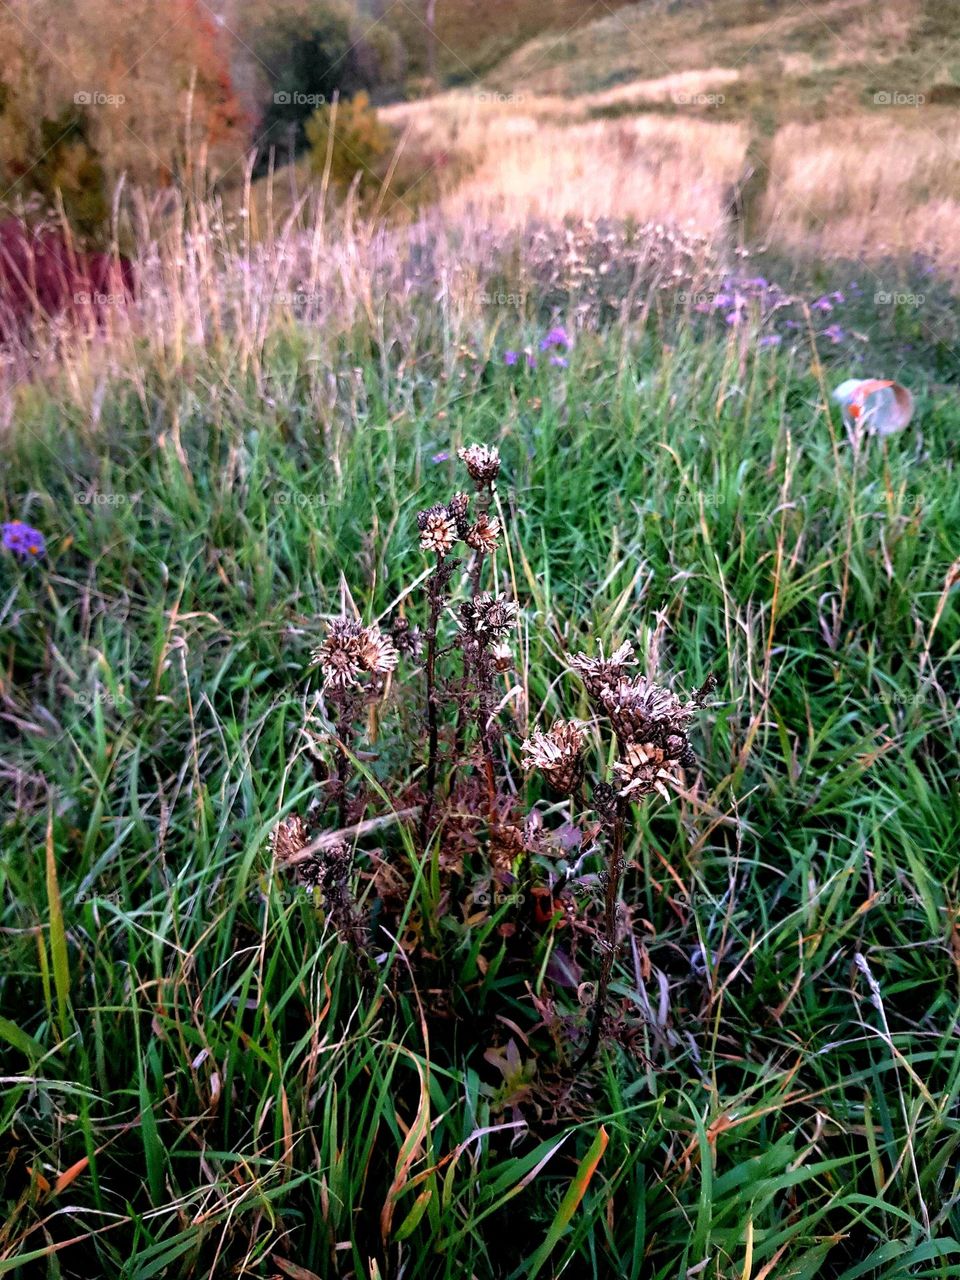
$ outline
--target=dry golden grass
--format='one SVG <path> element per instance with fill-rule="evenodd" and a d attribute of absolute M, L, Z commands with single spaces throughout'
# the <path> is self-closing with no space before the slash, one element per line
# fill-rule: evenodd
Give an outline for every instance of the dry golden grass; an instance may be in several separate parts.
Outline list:
<path fill-rule="evenodd" d="M 904 108 L 812 126 L 788 125 L 777 134 L 771 162 L 771 179 L 765 198 L 764 215 L 772 239 L 793 247 L 866 256 L 907 253 L 923 249 L 945 265 L 955 263 L 960 250 L 960 151 L 955 144 L 956 113 L 949 109 Z"/>
<path fill-rule="evenodd" d="M 486 152 L 486 159 L 444 203 L 451 216 L 471 208 L 516 221 L 530 215 L 557 217 L 572 214 L 687 222 L 703 233 L 718 234 L 723 227 L 725 194 L 741 168 L 746 132 L 739 126 L 639 117 L 627 120 L 600 121 L 564 127 L 544 124 L 530 132 L 507 132 Z"/>
<path fill-rule="evenodd" d="M 482 217 L 520 222 L 527 216 L 599 215 L 685 222 L 710 235 L 724 234 L 733 186 L 744 173 L 751 134 L 748 124 L 710 119 L 708 114 L 642 114 L 642 105 L 717 92 L 743 78 L 735 68 L 711 67 L 653 80 L 634 81 L 603 92 L 573 96 L 456 92 L 386 110 L 386 118 L 409 132 L 410 146 L 440 145 L 470 157 L 467 177 L 443 199 L 444 214 L 454 218 L 469 210 Z M 822 253 L 851 254 L 867 258 L 923 250 L 951 267 L 960 249 L 960 149 L 955 142 L 956 110 L 928 105 L 867 109 L 837 90 L 836 113 L 813 123 L 785 123 L 776 134 L 768 161 L 751 152 L 750 163 L 768 163 L 759 230 L 769 245 Z M 594 111 L 637 103 L 641 112 L 591 120 Z M 892 21 L 883 28 L 888 37 L 900 29 Z M 891 85 L 892 92 L 911 92 L 910 86 Z"/>
<path fill-rule="evenodd" d="M 461 149 L 474 160 L 469 177 L 443 200 L 443 213 L 453 218 L 469 211 L 496 221 L 521 222 L 528 216 L 562 217 L 568 214 L 679 221 L 711 235 L 722 231 L 726 196 L 742 166 L 747 134 L 741 125 L 639 115 L 625 119 L 584 121 L 590 101 L 518 95 L 513 101 L 463 93 L 447 95 L 385 112 L 389 119 L 409 130 L 411 144 L 428 140 Z M 680 92 L 664 81 L 655 92 Z M 693 87 L 708 81 L 687 79 L 681 82 Z"/>

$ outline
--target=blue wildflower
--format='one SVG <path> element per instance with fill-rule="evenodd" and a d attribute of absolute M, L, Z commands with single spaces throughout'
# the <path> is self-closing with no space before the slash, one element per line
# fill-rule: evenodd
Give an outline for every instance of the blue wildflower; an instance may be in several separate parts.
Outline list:
<path fill-rule="evenodd" d="M 2 542 L 4 547 L 15 555 L 25 560 L 35 560 L 40 558 L 47 552 L 44 534 L 19 520 L 2 524 Z"/>

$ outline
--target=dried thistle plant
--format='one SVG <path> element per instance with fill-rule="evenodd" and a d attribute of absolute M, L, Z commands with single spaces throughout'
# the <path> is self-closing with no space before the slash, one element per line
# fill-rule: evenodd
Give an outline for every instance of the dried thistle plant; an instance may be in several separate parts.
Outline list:
<path fill-rule="evenodd" d="M 334 710 L 334 718 L 339 736 L 336 773 L 336 795 L 341 826 L 345 825 L 350 765 L 349 753 L 353 735 L 353 727 L 365 702 L 380 696 L 383 678 L 395 671 L 399 656 L 395 643 L 374 624 L 365 626 L 355 619 L 340 617 L 328 621 L 325 639 L 312 652 L 310 665 L 320 667 L 324 692 Z"/>
<path fill-rule="evenodd" d="M 697 765 L 687 731 L 714 686 L 710 679 L 689 702 L 637 671 L 633 645 L 569 656 L 568 666 L 583 681 L 596 724 L 609 728 L 612 769 L 598 777 L 588 777 L 588 725 L 582 720 L 559 718 L 530 732 L 519 749 L 524 774 L 539 774 L 550 793 L 566 802 L 564 824 L 552 829 L 537 806 L 526 811 L 509 775 L 510 751 L 498 713 L 497 683 L 514 664 L 513 640 L 520 623 L 520 607 L 483 572 L 504 536 L 500 521 L 489 512 L 501 466 L 497 449 L 473 444 L 459 451 L 477 494 L 458 493 L 417 513 L 418 545 L 434 560 L 425 585 L 426 617 L 423 633 L 400 614 L 386 630 L 345 617 L 332 619 L 313 655 L 338 732 L 337 778 L 322 777 L 329 802 L 336 799 L 338 824 L 313 847 L 307 826 L 295 815 L 280 822 L 270 839 L 278 864 L 296 867 L 299 879 L 322 890 L 325 910 L 342 940 L 358 950 L 366 946 L 367 928 L 350 891 L 356 839 L 392 818 L 365 818 L 365 786 L 350 787 L 351 737 L 365 707 L 373 712 L 400 660 L 422 660 L 425 685 L 426 763 L 420 796 L 404 781 L 393 794 L 394 811 L 409 818 L 418 812 L 419 847 L 424 854 L 439 831 L 438 865 L 446 904 L 470 871 L 472 853 L 483 850 L 486 880 L 512 887 L 511 898 L 527 907 L 501 926 L 501 938 L 535 939 L 545 927 L 589 929 L 570 892 L 571 870 L 564 870 L 560 886 L 534 883 L 539 863 L 532 855 L 575 855 L 568 868 L 601 851 L 602 919 L 593 931 L 601 957 L 586 1042 L 573 1070 L 589 1066 L 605 1033 L 609 992 L 618 946 L 627 825 L 633 805 L 655 794 L 667 799 L 683 785 L 683 772 Z M 427 963 L 442 963 L 426 917 L 409 953 L 423 953 Z M 445 786 L 440 786 L 440 746 L 443 732 L 452 734 L 452 768 Z M 455 586 L 458 546 L 467 547 L 470 566 L 461 598 Z M 332 826 L 321 801 L 313 821 Z M 357 818 L 346 824 L 348 791 Z"/>
<path fill-rule="evenodd" d="M 670 690 L 642 676 L 627 677 L 635 661 L 632 645 L 625 643 L 606 658 L 601 647 L 597 658 L 581 653 L 569 657 L 569 668 L 581 678 L 598 714 L 611 724 L 619 756 L 612 766 L 616 782 L 600 781 L 594 789 L 594 803 L 609 835 L 607 863 L 599 878 L 604 890 L 603 931 L 600 940 L 602 957 L 588 1042 L 573 1067 L 576 1072 L 589 1064 L 595 1055 L 602 1033 L 610 981 L 618 946 L 618 910 L 620 886 L 625 867 L 624 854 L 627 813 L 631 802 L 641 801 L 654 792 L 670 799 L 669 784 L 679 785 L 678 770 L 695 767 L 696 759 L 687 736 L 688 724 L 716 685 L 712 676 L 688 703 L 684 703 Z M 525 743 L 528 760 L 543 772 L 549 783 L 560 754 L 560 743 L 542 734 Z"/>

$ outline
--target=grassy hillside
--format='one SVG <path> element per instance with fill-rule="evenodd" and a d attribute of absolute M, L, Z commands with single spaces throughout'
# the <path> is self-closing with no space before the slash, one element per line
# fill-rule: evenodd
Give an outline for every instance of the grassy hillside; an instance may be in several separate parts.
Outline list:
<path fill-rule="evenodd" d="M 467 208 L 510 220 L 583 212 L 679 222 L 729 245 L 766 246 L 805 260 L 841 255 L 861 263 L 858 274 L 874 279 L 876 262 L 890 256 L 928 255 L 946 275 L 953 274 L 960 249 L 960 206 L 955 138 L 960 111 L 960 26 L 943 6 L 902 0 L 880 7 L 853 0 L 796 5 L 742 0 L 713 0 L 699 5 L 636 4 L 526 43 L 480 79 L 467 77 L 462 90 L 392 108 L 386 113 L 401 131 L 409 128 L 421 151 L 439 147 L 454 160 L 459 177 L 445 206 L 455 215 Z"/>
<path fill-rule="evenodd" d="M 880 7 L 863 0 L 821 0 L 797 6 L 785 0 L 708 0 L 697 4 L 633 4 L 576 27 L 559 39 L 544 34 L 516 51 L 497 68 L 492 77 L 498 87 L 524 88 L 527 92 L 577 94 L 606 89 L 626 81 L 655 79 L 685 71 L 718 68 L 737 70 L 741 86 L 723 105 L 730 114 L 753 104 L 820 116 L 872 102 L 873 93 L 929 94 L 936 85 L 960 84 L 960 26 L 951 7 L 917 0 L 895 0 Z"/>
<path fill-rule="evenodd" d="M 569 32 L 596 17 L 597 7 L 589 0 L 554 0 L 549 5 L 536 0 L 436 0 L 436 59 L 438 78 L 448 84 L 470 83 L 526 42 L 539 36 Z M 412 74 L 424 75 L 429 66 L 428 0 L 412 0 L 399 5 L 381 4 L 387 24 L 399 32 L 407 50 Z M 616 11 L 624 0 L 613 0 L 606 8 Z"/>

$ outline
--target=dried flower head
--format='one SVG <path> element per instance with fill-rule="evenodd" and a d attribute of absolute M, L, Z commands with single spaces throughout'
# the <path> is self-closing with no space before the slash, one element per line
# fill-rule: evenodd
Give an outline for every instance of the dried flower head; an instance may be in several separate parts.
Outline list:
<path fill-rule="evenodd" d="M 696 707 L 682 703 L 673 692 L 640 675 L 631 682 L 623 681 L 614 686 L 607 686 L 601 690 L 599 700 L 621 743 L 651 743 L 668 751 L 671 758 L 683 763 L 692 763 L 692 755 L 686 737 L 686 726 Z"/>
<path fill-rule="evenodd" d="M 377 675 L 384 675 L 394 670 L 398 662 L 398 651 L 391 639 L 381 633 L 379 626 L 373 624 L 364 629 L 361 646 L 361 662 L 366 670 Z"/>
<path fill-rule="evenodd" d="M 665 751 L 651 743 L 629 743 L 622 759 L 614 764 L 614 770 L 624 784 L 619 794 L 624 797 L 631 796 L 639 798 L 655 790 L 665 797 L 670 798 L 665 782 L 674 780 L 666 767 L 669 760 Z"/>
<path fill-rule="evenodd" d="M 467 519 L 467 514 L 470 502 L 470 495 L 462 491 L 458 491 L 447 506 L 447 511 L 456 526 L 459 538 L 464 538 L 469 528 L 469 523 Z"/>
<path fill-rule="evenodd" d="M 583 775 L 583 757 L 584 729 L 581 722 L 557 719 L 546 732 L 537 729 L 522 745 L 522 765 L 527 770 L 536 768 L 541 771 L 551 786 L 562 795 L 572 794 L 580 785 Z"/>
<path fill-rule="evenodd" d="M 469 474 L 479 488 L 492 485 L 499 474 L 501 463 L 498 447 L 474 444 L 458 449 L 458 456 L 465 464 Z"/>
<path fill-rule="evenodd" d="M 449 554 L 459 537 L 456 523 L 445 506 L 439 505 L 419 513 L 417 519 L 421 535 L 419 546 L 422 550 L 435 553 L 439 558 Z"/>
<path fill-rule="evenodd" d="M 359 622 L 345 618 L 336 618 L 327 623 L 327 634 L 324 640 L 312 653 L 312 663 L 320 666 L 325 687 L 345 688 L 355 686 L 364 668 L 362 657 L 364 629 Z"/>
<path fill-rule="evenodd" d="M 323 642 L 312 652 L 312 664 L 320 666 L 325 686 L 344 689 L 358 685 L 361 674 L 385 675 L 395 669 L 398 659 L 398 651 L 389 637 L 383 635 L 376 624 L 365 627 L 356 620 L 341 617 L 331 620 L 327 625 L 327 634 Z"/>
<path fill-rule="evenodd" d="M 478 517 L 475 524 L 466 531 L 465 540 L 468 546 L 479 552 L 489 554 L 498 549 L 500 532 L 500 521 L 496 518 L 491 519 L 486 513 L 481 513 Z"/>
<path fill-rule="evenodd" d="M 580 676 L 589 694 L 595 699 L 600 697 L 602 691 L 606 686 L 618 684 L 626 679 L 628 670 L 635 662 L 633 645 L 629 642 L 626 642 L 605 659 L 601 642 L 598 657 L 590 657 L 582 652 L 569 658 L 570 668 Z"/>
<path fill-rule="evenodd" d="M 350 881 L 354 858 L 353 849 L 343 841 L 336 841 L 317 851 L 315 855 L 298 864 L 298 876 L 302 884 L 322 891 L 324 909 L 328 919 L 339 935 L 342 941 L 359 950 L 365 943 L 365 932 L 351 892 Z"/>
<path fill-rule="evenodd" d="M 509 671 L 514 665 L 513 653 L 510 645 L 502 641 L 494 644 L 491 650 L 491 655 L 494 667 L 499 672 Z"/>
<path fill-rule="evenodd" d="M 392 639 L 398 653 L 415 657 L 419 656 L 423 648 L 422 634 L 419 627 L 411 626 L 408 620 L 401 616 L 396 618 L 391 627 Z"/>
<path fill-rule="evenodd" d="M 305 824 L 299 815 L 292 815 L 280 820 L 270 833 L 269 840 L 270 851 L 275 859 L 280 862 L 286 862 L 304 849 L 309 844 L 309 834 Z"/>
<path fill-rule="evenodd" d="M 479 593 L 473 600 L 465 601 L 460 607 L 461 626 L 464 632 L 482 642 L 502 640 L 510 629 L 514 628 L 518 625 L 519 613 L 518 605 L 502 594 Z"/>

